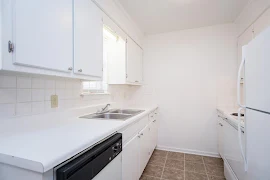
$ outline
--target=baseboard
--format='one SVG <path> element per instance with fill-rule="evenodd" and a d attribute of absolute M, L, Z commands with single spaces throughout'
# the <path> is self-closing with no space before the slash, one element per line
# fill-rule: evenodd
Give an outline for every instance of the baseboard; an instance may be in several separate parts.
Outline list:
<path fill-rule="evenodd" d="M 210 152 L 200 151 L 187 149 L 177 148 L 169 147 L 161 146 L 157 146 L 156 149 L 161 150 L 176 152 L 178 152 L 190 154 L 200 155 L 204 156 L 215 157 L 219 157 L 221 156 L 217 153 Z"/>

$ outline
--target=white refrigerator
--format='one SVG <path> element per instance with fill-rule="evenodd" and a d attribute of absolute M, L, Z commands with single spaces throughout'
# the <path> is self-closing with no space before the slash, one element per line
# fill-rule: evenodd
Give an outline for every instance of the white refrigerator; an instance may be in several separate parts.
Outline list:
<path fill-rule="evenodd" d="M 245 166 L 245 171 L 244 176 L 238 177 L 241 180 L 270 180 L 270 28 L 268 28 L 243 48 L 243 59 L 238 74 L 238 103 L 242 109 L 238 111 L 245 109 L 245 143 L 241 142 L 241 137 L 239 134 L 239 144 L 241 148 Z M 245 67 L 245 94 L 246 104 L 240 104 L 240 90 L 239 86 L 243 67 Z"/>

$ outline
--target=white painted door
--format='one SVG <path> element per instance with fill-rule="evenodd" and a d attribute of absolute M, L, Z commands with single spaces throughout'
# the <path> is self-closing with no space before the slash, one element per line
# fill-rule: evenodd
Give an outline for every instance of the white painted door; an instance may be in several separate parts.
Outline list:
<path fill-rule="evenodd" d="M 71 72 L 73 64 L 73 42 L 72 38 L 73 34 L 73 0 L 12 0 L 13 5 L 13 42 L 15 46 L 15 50 L 13 56 L 13 63 L 15 64 L 27 66 L 66 72 Z"/>
<path fill-rule="evenodd" d="M 125 180 L 138 180 L 139 178 L 139 139 L 137 135 L 131 139 L 123 148 L 122 155 L 122 179 Z"/>
<path fill-rule="evenodd" d="M 150 139 L 149 127 L 147 125 L 140 133 L 139 131 L 140 142 L 139 140 L 140 146 L 139 144 L 140 150 L 140 156 L 139 160 L 140 158 L 139 174 L 141 175 L 143 172 L 147 164 L 150 157 L 150 147 L 149 143 Z"/>
<path fill-rule="evenodd" d="M 270 26 L 270 9 L 268 9 L 254 24 L 254 36 L 256 37 L 258 35 L 264 30 L 268 27 Z"/>
<path fill-rule="evenodd" d="M 103 30 L 102 13 L 100 9 L 90 0 L 74 0 L 74 73 L 98 77 L 102 77 L 103 57 Z"/>
<path fill-rule="evenodd" d="M 127 81 L 131 83 L 142 83 L 142 70 L 143 52 L 142 50 L 132 39 L 128 38 L 127 41 Z"/>

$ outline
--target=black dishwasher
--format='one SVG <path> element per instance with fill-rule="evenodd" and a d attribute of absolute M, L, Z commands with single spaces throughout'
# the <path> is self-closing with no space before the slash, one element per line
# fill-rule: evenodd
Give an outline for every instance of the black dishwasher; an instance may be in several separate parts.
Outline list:
<path fill-rule="evenodd" d="M 88 151 L 87 151 L 73 160 L 56 170 L 56 180 L 88 180 L 92 179 L 104 168 L 116 157 L 119 155 L 122 150 L 122 134 L 118 133 L 101 143 L 97 145 Z"/>

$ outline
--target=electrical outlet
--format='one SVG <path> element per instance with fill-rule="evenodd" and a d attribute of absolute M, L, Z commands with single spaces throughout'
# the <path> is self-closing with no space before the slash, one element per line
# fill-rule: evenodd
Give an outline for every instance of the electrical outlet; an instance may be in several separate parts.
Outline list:
<path fill-rule="evenodd" d="M 58 106 L 58 95 L 51 95 L 51 108 L 57 108 Z"/>

